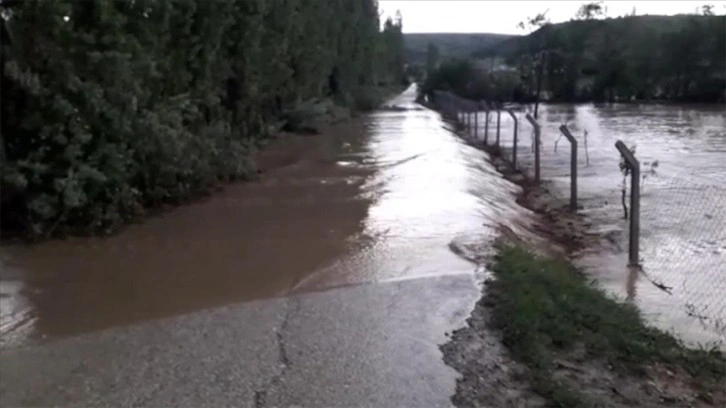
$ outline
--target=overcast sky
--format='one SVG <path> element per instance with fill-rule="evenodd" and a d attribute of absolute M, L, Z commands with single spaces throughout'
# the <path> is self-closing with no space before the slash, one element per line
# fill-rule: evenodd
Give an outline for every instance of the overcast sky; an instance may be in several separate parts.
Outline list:
<path fill-rule="evenodd" d="M 518 34 L 524 33 L 515 26 L 527 17 L 549 9 L 547 15 L 552 22 L 568 21 L 586 1 L 535 1 L 431 0 L 379 0 L 379 6 L 384 18 L 394 15 L 399 9 L 403 17 L 403 31 L 407 33 L 434 32 L 476 32 Z M 607 8 L 607 15 L 613 17 L 630 14 L 635 7 L 637 15 L 650 14 L 669 15 L 695 12 L 696 8 L 704 4 L 711 4 L 715 6 L 714 11 L 718 14 L 726 14 L 726 1 L 692 1 L 604 1 L 603 5 Z"/>

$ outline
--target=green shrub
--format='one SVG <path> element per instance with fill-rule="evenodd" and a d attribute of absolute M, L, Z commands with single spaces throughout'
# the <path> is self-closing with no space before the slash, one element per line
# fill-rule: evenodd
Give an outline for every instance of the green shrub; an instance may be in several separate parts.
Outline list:
<path fill-rule="evenodd" d="M 67 0 L 22 1 L 4 0 L 0 5 L 2 28 L 2 208 L 3 229 L 15 228 L 34 235 L 53 233 L 57 226 L 107 230 L 141 214 L 145 209 L 166 203 L 175 203 L 205 192 L 221 181 L 243 178 L 255 169 L 250 153 L 284 121 L 285 112 L 302 100 L 333 98 L 354 102 L 365 89 L 393 79 L 403 71 L 395 67 L 401 32 L 400 24 L 389 23 L 381 33 L 375 0 L 344 2 L 333 0 L 240 0 L 218 1 L 184 0 L 85 1 Z"/>

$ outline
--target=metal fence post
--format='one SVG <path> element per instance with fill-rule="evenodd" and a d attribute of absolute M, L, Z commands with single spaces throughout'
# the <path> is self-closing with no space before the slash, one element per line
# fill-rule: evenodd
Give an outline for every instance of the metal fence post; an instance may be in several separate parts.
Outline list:
<path fill-rule="evenodd" d="M 512 166 L 515 171 L 517 168 L 517 156 L 518 134 L 518 120 L 516 116 L 511 109 L 507 109 L 507 111 L 512 118 L 514 123 L 513 147 L 512 160 Z"/>
<path fill-rule="evenodd" d="M 449 95 L 442 93 L 441 96 L 444 101 L 445 107 L 445 114 L 450 117 L 452 112 L 452 108 L 451 101 Z"/>
<path fill-rule="evenodd" d="M 474 139 L 477 140 L 478 140 L 478 121 L 479 107 L 477 103 L 476 109 L 474 113 Z"/>
<path fill-rule="evenodd" d="M 501 113 L 500 106 L 496 106 L 497 117 L 497 121 L 496 140 L 496 145 L 499 150 L 500 146 L 500 121 Z"/>
<path fill-rule="evenodd" d="M 561 125 L 559 129 L 564 136 L 568 139 L 571 145 L 571 186 L 570 209 L 573 211 L 577 211 L 577 140 L 573 136 L 569 130 L 565 125 Z"/>
<path fill-rule="evenodd" d="M 484 145 L 487 146 L 488 144 L 488 136 L 489 118 L 490 110 L 487 102 L 484 102 L 486 111 L 485 112 L 485 126 Z"/>
<path fill-rule="evenodd" d="M 629 239 L 629 266 L 639 266 L 639 244 L 640 222 L 640 164 L 633 154 L 622 141 L 618 141 L 614 144 L 629 166 L 631 175 L 631 187 Z"/>
<path fill-rule="evenodd" d="M 465 129 L 466 121 L 466 113 L 464 104 L 462 102 L 461 98 L 456 97 L 458 108 L 461 113 L 461 118 L 460 122 L 464 127 Z"/>
<path fill-rule="evenodd" d="M 526 118 L 532 125 L 535 131 L 535 182 L 540 184 L 540 127 L 536 120 L 529 114 L 527 114 Z"/>
<path fill-rule="evenodd" d="M 466 108 L 461 99 L 457 99 L 457 101 L 459 105 L 459 109 L 461 112 L 461 124 L 463 125 L 465 132 L 466 130 Z"/>

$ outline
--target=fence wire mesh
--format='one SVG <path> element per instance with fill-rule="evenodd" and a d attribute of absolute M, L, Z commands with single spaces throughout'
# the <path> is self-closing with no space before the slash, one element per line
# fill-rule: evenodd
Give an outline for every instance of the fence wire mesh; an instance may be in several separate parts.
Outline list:
<path fill-rule="evenodd" d="M 690 330 L 705 330 L 714 332 L 723 344 L 726 340 L 726 206 L 726 188 L 713 184 L 673 178 L 650 183 L 647 177 L 641 184 L 644 189 L 641 204 L 641 224 L 645 226 L 641 242 L 641 251 L 644 271 L 653 283 L 669 294 L 672 299 L 671 306 L 681 310 L 666 310 L 661 313 L 674 315 L 683 314 L 691 318 L 680 323 Z"/>

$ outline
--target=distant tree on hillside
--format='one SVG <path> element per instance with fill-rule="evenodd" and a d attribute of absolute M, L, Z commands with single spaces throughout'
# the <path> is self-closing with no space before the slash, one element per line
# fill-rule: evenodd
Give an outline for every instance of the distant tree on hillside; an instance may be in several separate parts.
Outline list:
<path fill-rule="evenodd" d="M 524 30 L 530 30 L 534 29 L 540 33 L 539 40 L 531 43 L 530 54 L 534 58 L 525 58 L 520 61 L 520 65 L 527 64 L 521 68 L 528 77 L 535 76 L 535 102 L 534 117 L 537 118 L 538 114 L 538 108 L 542 91 L 544 70 L 550 55 L 551 48 L 550 35 L 551 22 L 546 15 L 549 10 L 544 11 L 546 12 L 539 13 L 534 16 L 527 19 L 527 21 L 519 23 L 519 27 Z M 531 73 L 533 75 L 528 75 L 527 72 Z"/>
<path fill-rule="evenodd" d="M 432 43 L 429 43 L 427 51 L 427 74 L 430 74 L 436 70 L 438 66 L 440 56 L 438 47 Z"/>
<path fill-rule="evenodd" d="M 598 2 L 588 3 L 581 5 L 576 15 L 576 18 L 581 19 L 588 20 L 606 16 L 605 15 L 605 11 L 602 5 L 601 1 Z"/>

